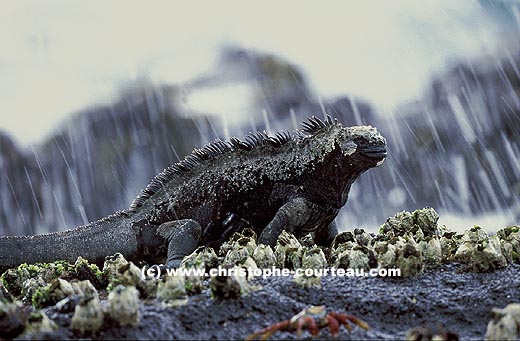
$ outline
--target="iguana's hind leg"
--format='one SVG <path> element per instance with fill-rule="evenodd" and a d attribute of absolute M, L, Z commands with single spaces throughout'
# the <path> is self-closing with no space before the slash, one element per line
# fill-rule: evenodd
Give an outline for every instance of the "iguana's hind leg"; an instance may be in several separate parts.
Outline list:
<path fill-rule="evenodd" d="M 179 267 L 184 257 L 192 253 L 198 246 L 202 233 L 202 229 L 199 223 L 191 219 L 185 219 L 181 220 L 170 221 L 159 226 L 156 233 L 168 241 L 168 248 L 166 266 L 171 268 L 175 268 Z"/>

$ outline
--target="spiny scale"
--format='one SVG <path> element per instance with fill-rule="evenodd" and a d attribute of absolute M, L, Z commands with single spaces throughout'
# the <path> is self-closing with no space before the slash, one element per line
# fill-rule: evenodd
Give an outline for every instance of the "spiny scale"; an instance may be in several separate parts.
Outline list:
<path fill-rule="evenodd" d="M 303 126 L 303 131 L 309 133 L 309 134 L 313 134 L 319 131 L 325 127 L 328 126 L 338 123 L 338 120 L 336 119 L 333 120 L 330 116 L 331 115 L 327 115 L 326 118 L 325 122 L 324 122 L 320 119 L 314 116 L 313 116 L 309 118 L 304 122 L 300 124 Z"/>

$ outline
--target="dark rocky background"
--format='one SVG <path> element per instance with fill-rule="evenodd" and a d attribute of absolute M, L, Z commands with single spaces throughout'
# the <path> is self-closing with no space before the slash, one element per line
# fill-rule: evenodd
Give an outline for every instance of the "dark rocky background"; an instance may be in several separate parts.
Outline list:
<path fill-rule="evenodd" d="M 214 71 L 181 86 L 152 84 L 145 81 L 129 84 L 110 105 L 91 107 L 77 113 L 54 130 L 53 134 L 39 144 L 28 148 L 21 148 L 14 138 L 0 131 L 0 199 L 0 235 L 32 234 L 64 229 L 86 223 L 125 208 L 154 175 L 186 155 L 193 149 L 217 137 L 242 136 L 251 130 L 266 129 L 271 132 L 283 129 L 293 129 L 310 114 L 322 117 L 326 113 L 339 118 L 344 125 L 372 124 L 387 137 L 390 154 L 383 166 L 362 176 L 353 188 L 341 221 L 343 228 L 357 224 L 378 226 L 387 217 L 398 211 L 431 206 L 442 212 L 472 215 L 499 212 L 511 222 L 518 221 L 520 185 L 520 50 L 507 50 L 501 59 L 482 58 L 454 63 L 445 73 L 432 78 L 421 100 L 404 104 L 393 114 L 382 113 L 365 100 L 348 96 L 320 99 L 309 86 L 304 71 L 283 58 L 267 53 L 232 47 L 223 50 Z M 247 84 L 253 91 L 251 110 L 238 119 L 222 117 L 214 113 L 192 112 L 186 105 L 186 99 L 194 93 L 231 84 Z"/>

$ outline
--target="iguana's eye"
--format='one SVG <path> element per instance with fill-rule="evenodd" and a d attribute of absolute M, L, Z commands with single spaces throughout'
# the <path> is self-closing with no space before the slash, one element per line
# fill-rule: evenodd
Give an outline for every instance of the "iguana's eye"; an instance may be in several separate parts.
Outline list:
<path fill-rule="evenodd" d="M 340 144 L 340 147 L 343 155 L 348 156 L 349 156 L 356 152 L 357 148 L 357 144 L 350 140 L 346 141 L 345 141 Z"/>

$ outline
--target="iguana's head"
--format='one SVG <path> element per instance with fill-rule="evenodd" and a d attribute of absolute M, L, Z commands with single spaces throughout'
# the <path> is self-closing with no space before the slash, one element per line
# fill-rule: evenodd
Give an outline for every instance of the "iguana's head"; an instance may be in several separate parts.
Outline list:
<path fill-rule="evenodd" d="M 387 155 L 386 140 L 374 127 L 368 126 L 352 126 L 354 127 L 337 128 L 335 132 L 335 136 L 341 155 L 338 155 L 339 161 L 344 167 L 351 168 L 351 164 L 356 167 L 360 168 L 364 171 L 382 164 Z"/>
<path fill-rule="evenodd" d="M 312 134 L 309 141 L 310 150 L 319 150 L 320 160 L 316 159 L 314 177 L 321 182 L 317 191 L 313 193 L 323 201 L 338 208 L 346 203 L 351 185 L 362 173 L 369 169 L 381 165 L 387 155 L 386 140 L 376 129 L 370 126 L 362 126 L 344 127 L 339 123 L 328 118 L 326 122 L 313 118 L 304 126 L 305 131 Z"/>

